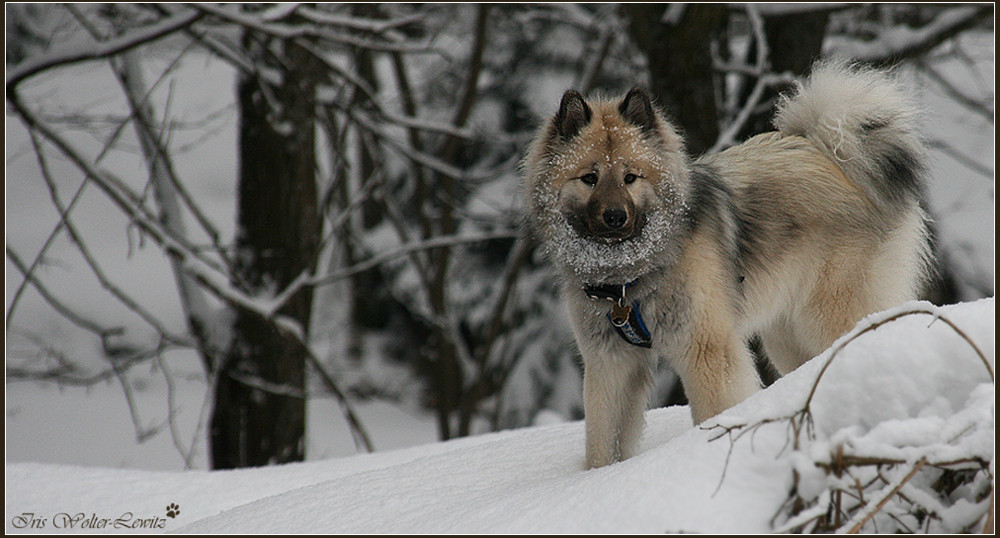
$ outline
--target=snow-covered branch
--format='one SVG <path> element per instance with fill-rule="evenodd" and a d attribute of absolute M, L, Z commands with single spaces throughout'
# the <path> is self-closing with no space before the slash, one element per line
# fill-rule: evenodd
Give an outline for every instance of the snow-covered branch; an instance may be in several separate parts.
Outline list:
<path fill-rule="evenodd" d="M 79 44 L 53 49 L 38 57 L 29 59 L 13 67 L 7 72 L 5 85 L 8 96 L 15 90 L 18 84 L 24 80 L 49 69 L 85 61 L 107 58 L 169 35 L 193 24 L 204 15 L 196 10 L 173 15 L 152 25 L 134 30 L 127 34 L 115 39 L 85 46 Z"/>
<path fill-rule="evenodd" d="M 903 25 L 888 27 L 871 41 L 842 43 L 835 46 L 825 52 L 832 55 L 847 57 L 862 61 L 875 63 L 894 62 L 920 55 L 927 52 L 948 39 L 988 18 L 993 13 L 994 7 L 988 4 L 946 8 L 930 22 L 920 28 L 913 28 Z"/>
<path fill-rule="evenodd" d="M 344 27 L 348 29 L 371 33 L 380 34 L 406 26 L 421 22 L 426 18 L 422 13 L 393 19 L 378 19 L 344 16 L 306 6 L 301 6 L 295 12 L 304 18 L 319 24 Z"/>
<path fill-rule="evenodd" d="M 518 237 L 518 231 L 502 231 L 500 232 L 450 236 L 441 236 L 408 244 L 388 252 L 377 255 L 370 259 L 347 268 L 343 268 L 328 274 L 308 279 L 302 283 L 316 286 L 328 284 L 381 265 L 396 258 L 415 252 L 499 239 L 510 239 Z"/>

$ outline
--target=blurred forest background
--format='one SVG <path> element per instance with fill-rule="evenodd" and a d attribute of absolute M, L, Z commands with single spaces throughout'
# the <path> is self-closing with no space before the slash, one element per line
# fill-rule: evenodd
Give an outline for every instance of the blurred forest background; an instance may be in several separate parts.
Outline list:
<path fill-rule="evenodd" d="M 366 426 L 355 411 L 357 403 L 377 399 L 431 414 L 440 440 L 533 424 L 548 412 L 566 419 L 581 418 L 580 367 L 548 267 L 519 231 L 518 164 L 537 124 L 554 110 L 564 89 L 618 94 L 635 85 L 645 85 L 685 132 L 691 154 L 718 151 L 769 128 L 774 99 L 821 57 L 839 56 L 897 69 L 916 85 L 941 97 L 979 151 L 972 153 L 946 132 L 928 129 L 928 139 L 943 164 L 946 202 L 929 190 L 928 206 L 936 221 L 974 229 L 985 241 L 936 241 L 939 273 L 925 297 L 940 305 L 994 295 L 992 223 L 962 218 L 964 203 L 993 204 L 994 8 L 992 4 L 210 4 L 7 4 L 6 8 L 7 200 L 6 381 L 81 386 L 116 384 L 132 417 L 136 438 L 168 434 L 188 466 L 204 444 L 211 469 L 257 466 L 305 459 L 306 402 L 321 397 L 335 400 L 360 451 L 373 448 Z M 207 390 L 194 432 L 176 426 L 178 403 L 169 389 L 165 421 L 150 426 L 136 402 L 150 371 L 162 377 L 169 388 L 183 376 L 200 378 Z M 672 374 L 663 368 L 653 405 L 682 403 L 684 393 Z M 181 357 L 194 357 L 198 367 L 183 369 Z"/>

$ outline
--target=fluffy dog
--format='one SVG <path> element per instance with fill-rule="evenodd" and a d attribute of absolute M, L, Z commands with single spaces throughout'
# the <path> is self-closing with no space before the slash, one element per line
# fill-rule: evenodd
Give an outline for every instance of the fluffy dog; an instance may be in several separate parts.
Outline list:
<path fill-rule="evenodd" d="M 622 98 L 586 100 L 572 89 L 563 95 L 557 114 L 541 127 L 523 163 L 525 201 L 532 231 L 561 275 L 563 296 L 583 361 L 587 468 L 600 467 L 631 457 L 639 443 L 654 367 L 662 357 L 681 378 L 696 424 L 738 403 L 761 388 L 746 339 L 758 333 L 773 364 L 783 375 L 822 351 L 865 316 L 915 298 L 927 272 L 929 253 L 925 215 L 921 208 L 926 150 L 918 134 L 916 110 L 911 97 L 889 73 L 838 63 L 815 65 L 811 77 L 778 103 L 774 132 L 764 133 L 726 151 L 692 160 L 686 155 L 682 137 L 642 89 L 634 89 Z"/>

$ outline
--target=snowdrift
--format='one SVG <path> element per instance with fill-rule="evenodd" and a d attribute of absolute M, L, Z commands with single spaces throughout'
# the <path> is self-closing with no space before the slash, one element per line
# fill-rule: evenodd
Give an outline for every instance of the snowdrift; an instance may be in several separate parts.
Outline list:
<path fill-rule="evenodd" d="M 947 532 L 982 530 L 991 501 L 994 445 L 995 304 L 993 298 L 939 309 L 925 303 L 913 303 L 869 317 L 819 357 L 722 415 L 694 428 L 685 407 L 650 410 L 641 451 L 633 459 L 601 469 L 583 472 L 583 423 L 577 422 L 510 431 L 395 451 L 278 467 L 224 472 L 154 472 L 110 470 L 35 464 L 7 464 L 5 507 L 7 532 L 100 532 L 171 531 L 209 533 L 639 533 L 688 532 L 723 533 L 833 530 Z"/>

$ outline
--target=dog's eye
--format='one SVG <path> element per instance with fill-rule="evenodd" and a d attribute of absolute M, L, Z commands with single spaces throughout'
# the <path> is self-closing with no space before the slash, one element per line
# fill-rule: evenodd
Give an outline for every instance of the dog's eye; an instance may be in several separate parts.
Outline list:
<path fill-rule="evenodd" d="M 598 177 L 596 173 L 591 172 L 584 175 L 579 178 L 582 182 L 588 185 L 594 185 L 598 182 Z"/>
<path fill-rule="evenodd" d="M 624 181 L 626 184 L 630 184 L 634 182 L 638 178 L 637 174 L 629 173 L 624 176 Z"/>

